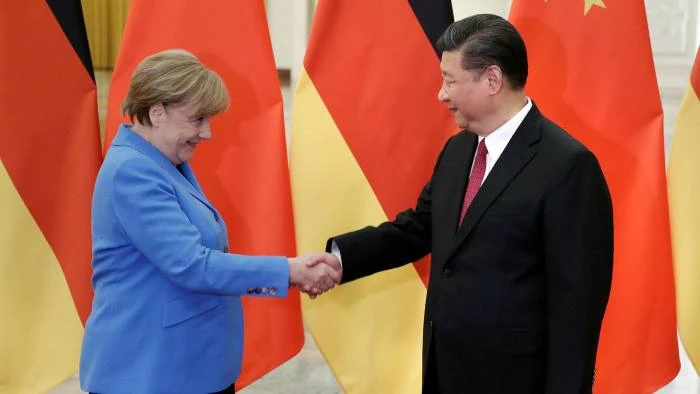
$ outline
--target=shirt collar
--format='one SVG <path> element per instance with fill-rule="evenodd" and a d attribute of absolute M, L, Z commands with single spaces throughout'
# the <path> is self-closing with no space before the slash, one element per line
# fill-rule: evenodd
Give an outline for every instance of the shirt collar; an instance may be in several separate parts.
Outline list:
<path fill-rule="evenodd" d="M 484 139 L 488 154 L 492 158 L 494 162 L 498 159 L 515 133 L 529 111 L 532 107 L 532 102 L 529 97 L 526 97 L 527 101 L 526 105 L 514 116 L 487 136 L 485 137 L 478 137 L 478 142 Z"/>

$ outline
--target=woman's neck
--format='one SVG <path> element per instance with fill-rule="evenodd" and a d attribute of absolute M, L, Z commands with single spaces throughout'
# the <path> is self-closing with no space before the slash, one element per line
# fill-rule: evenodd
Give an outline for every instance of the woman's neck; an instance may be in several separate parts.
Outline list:
<path fill-rule="evenodd" d="M 143 125 L 139 123 L 134 123 L 131 128 L 131 130 L 143 138 L 150 143 L 152 143 L 151 138 L 151 128 L 147 126 Z"/>

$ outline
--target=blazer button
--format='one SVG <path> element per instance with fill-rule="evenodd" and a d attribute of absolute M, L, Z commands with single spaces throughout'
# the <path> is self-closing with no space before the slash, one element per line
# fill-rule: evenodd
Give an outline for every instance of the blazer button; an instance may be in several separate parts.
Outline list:
<path fill-rule="evenodd" d="M 262 289 L 260 288 L 255 288 L 255 290 L 254 290 L 256 294 L 260 294 L 262 291 Z"/>
<path fill-rule="evenodd" d="M 229 248 L 227 246 L 225 247 L 224 247 L 223 251 L 224 253 L 228 253 L 229 252 Z"/>
<path fill-rule="evenodd" d="M 450 277 L 452 273 L 451 269 L 449 268 L 444 268 L 443 272 L 443 276 L 446 277 Z"/>
<path fill-rule="evenodd" d="M 432 327 L 433 327 L 433 321 L 431 320 L 429 320 L 429 326 Z"/>
<path fill-rule="evenodd" d="M 248 294 L 253 294 L 255 291 L 255 289 L 253 288 L 248 288 L 247 291 Z"/>
<path fill-rule="evenodd" d="M 270 288 L 269 294 L 270 293 L 272 295 L 276 295 L 277 292 L 276 288 Z"/>

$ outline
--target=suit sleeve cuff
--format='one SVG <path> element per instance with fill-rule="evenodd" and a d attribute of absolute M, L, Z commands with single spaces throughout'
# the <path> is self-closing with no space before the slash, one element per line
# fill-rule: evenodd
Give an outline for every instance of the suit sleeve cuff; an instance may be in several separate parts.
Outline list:
<path fill-rule="evenodd" d="M 339 248 L 336 242 L 333 240 L 331 245 L 331 249 L 330 253 L 331 253 L 337 257 L 339 261 L 342 270 L 342 259 Z"/>

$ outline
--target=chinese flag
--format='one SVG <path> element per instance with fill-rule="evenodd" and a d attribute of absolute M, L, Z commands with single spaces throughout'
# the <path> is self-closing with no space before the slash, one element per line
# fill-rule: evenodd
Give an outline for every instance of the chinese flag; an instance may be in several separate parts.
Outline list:
<path fill-rule="evenodd" d="M 612 291 L 605 316 L 598 350 L 594 390 L 598 393 L 633 393 L 652 392 L 673 379 L 679 369 L 675 314 L 673 271 L 665 174 L 661 103 L 655 74 L 643 0 L 623 1 L 601 0 L 566 1 L 554 0 L 514 0 L 509 17 L 523 36 L 528 50 L 530 73 L 526 91 L 544 113 L 591 149 L 600 161 L 612 194 L 614 211 L 615 251 Z"/>

